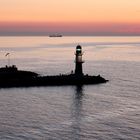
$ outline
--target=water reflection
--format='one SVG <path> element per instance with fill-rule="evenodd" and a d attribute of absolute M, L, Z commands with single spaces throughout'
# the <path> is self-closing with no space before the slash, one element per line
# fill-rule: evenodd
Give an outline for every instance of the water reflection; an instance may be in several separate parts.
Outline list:
<path fill-rule="evenodd" d="M 71 139 L 75 140 L 79 140 L 80 138 L 81 131 L 82 125 L 82 119 L 84 114 L 83 113 L 83 96 L 84 98 L 83 86 L 76 86 L 75 88 L 75 92 L 73 97 L 72 110 L 72 115 L 71 113 L 72 117 L 71 115 L 72 119 L 72 126 L 71 124 L 72 136 L 71 134 L 72 138 Z"/>

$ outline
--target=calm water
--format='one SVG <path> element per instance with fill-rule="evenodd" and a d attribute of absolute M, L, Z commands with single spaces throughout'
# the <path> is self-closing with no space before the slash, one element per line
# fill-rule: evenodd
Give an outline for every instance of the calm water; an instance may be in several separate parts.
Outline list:
<path fill-rule="evenodd" d="M 140 37 L 64 37 L 60 38 L 38 37 L 0 37 L 0 66 L 7 65 L 8 61 L 5 55 L 8 51 L 10 54 L 11 64 L 17 65 L 19 69 L 30 70 L 37 72 L 42 75 L 47 75 L 63 73 L 70 73 L 70 71 L 74 69 L 74 55 L 75 47 L 78 43 L 83 46 L 85 64 L 83 64 L 84 72 L 87 73 L 97 75 L 99 74 L 111 81 L 105 84 L 84 86 L 82 87 L 71 86 L 45 87 L 0 89 L 0 139 L 9 140 L 90 140 L 140 140 Z"/>

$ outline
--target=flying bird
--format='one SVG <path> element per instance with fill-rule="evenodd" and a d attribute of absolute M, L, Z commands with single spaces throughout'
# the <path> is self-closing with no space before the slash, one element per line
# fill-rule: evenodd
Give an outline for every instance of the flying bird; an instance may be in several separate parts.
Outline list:
<path fill-rule="evenodd" d="M 7 56 L 11 53 L 6 53 L 5 57 L 6 56 Z"/>

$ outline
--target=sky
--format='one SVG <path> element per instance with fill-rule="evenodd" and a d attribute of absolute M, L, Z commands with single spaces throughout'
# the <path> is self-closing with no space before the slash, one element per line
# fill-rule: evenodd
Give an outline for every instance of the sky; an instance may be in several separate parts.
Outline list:
<path fill-rule="evenodd" d="M 140 0 L 0 0 L 0 35 L 45 35 L 55 33 L 61 33 L 65 35 L 140 35 Z"/>

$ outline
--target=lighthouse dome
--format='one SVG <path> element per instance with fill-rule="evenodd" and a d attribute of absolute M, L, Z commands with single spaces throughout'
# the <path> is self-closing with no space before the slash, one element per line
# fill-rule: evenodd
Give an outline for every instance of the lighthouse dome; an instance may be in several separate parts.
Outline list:
<path fill-rule="evenodd" d="M 81 49 L 82 48 L 79 44 L 76 48 L 77 49 Z"/>

